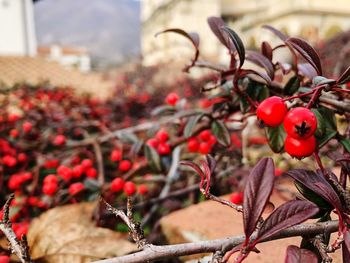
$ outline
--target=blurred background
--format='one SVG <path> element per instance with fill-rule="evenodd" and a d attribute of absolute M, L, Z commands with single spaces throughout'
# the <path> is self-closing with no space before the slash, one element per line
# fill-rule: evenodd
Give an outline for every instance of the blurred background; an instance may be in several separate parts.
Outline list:
<path fill-rule="evenodd" d="M 206 21 L 209 16 L 220 16 L 240 35 L 247 47 L 258 50 L 262 41 L 267 40 L 274 44 L 279 44 L 278 40 L 273 34 L 261 28 L 262 25 L 268 24 L 291 36 L 299 36 L 306 39 L 317 47 L 332 70 L 339 56 L 346 56 L 348 47 L 342 44 L 349 40 L 347 31 L 350 27 L 350 0 L 179 0 L 92 0 L 88 1 L 80 0 L 0 0 L 0 33 L 2 41 L 0 43 L 0 81 L 3 86 L 10 86 L 21 81 L 25 81 L 33 84 L 47 80 L 54 85 L 67 85 L 75 87 L 80 91 L 89 92 L 99 89 L 98 96 L 106 97 L 114 87 L 116 75 L 125 69 L 131 70 L 137 65 L 148 66 L 163 65 L 174 74 L 189 60 L 193 51 L 191 45 L 186 39 L 173 34 L 166 34 L 155 38 L 154 34 L 167 28 L 181 28 L 185 30 L 198 32 L 201 38 L 200 50 L 202 59 L 208 59 L 215 62 L 226 63 L 226 51 L 211 33 Z M 339 45 L 345 46 L 340 51 Z M 326 41 L 333 39 L 331 44 Z M 330 75 L 334 72 L 326 71 Z"/>

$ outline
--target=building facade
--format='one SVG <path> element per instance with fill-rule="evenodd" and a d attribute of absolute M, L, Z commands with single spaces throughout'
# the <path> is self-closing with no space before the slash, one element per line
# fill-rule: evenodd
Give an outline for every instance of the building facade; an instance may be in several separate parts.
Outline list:
<path fill-rule="evenodd" d="M 0 34 L 1 38 L 0 45 L 0 55 L 23 56 L 35 56 L 37 51 L 33 13 L 33 4 L 32 0 L 0 0 Z"/>
<path fill-rule="evenodd" d="M 226 56 L 226 52 L 212 34 L 206 22 L 207 16 L 221 16 L 227 24 L 239 34 L 246 45 L 251 48 L 258 48 L 261 42 L 265 40 L 272 42 L 273 44 L 278 42 L 274 35 L 260 27 L 265 24 L 271 25 L 291 36 L 300 36 L 314 43 L 327 39 L 342 31 L 350 29 L 350 0 L 224 0 L 142 0 L 142 35 L 141 42 L 144 65 L 153 65 L 159 63 L 168 63 L 175 58 L 176 60 L 189 59 L 193 51 L 187 40 L 173 34 L 163 34 L 154 39 L 154 34 L 168 28 L 181 28 L 187 31 L 195 31 L 199 33 L 201 40 L 200 49 L 205 58 L 210 58 L 222 62 Z"/>

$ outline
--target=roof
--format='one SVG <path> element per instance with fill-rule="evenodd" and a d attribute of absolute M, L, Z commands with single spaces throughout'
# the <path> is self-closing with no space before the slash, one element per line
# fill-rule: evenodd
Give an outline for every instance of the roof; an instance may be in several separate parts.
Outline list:
<path fill-rule="evenodd" d="M 102 78 L 101 74 L 93 73 L 84 74 L 75 69 L 67 69 L 56 62 L 48 61 L 42 58 L 36 57 L 4 56 L 0 56 L 0 86 L 12 86 L 19 83 L 38 84 L 48 81 L 51 85 L 58 86 L 69 86 L 74 88 L 78 93 L 90 93 L 102 98 L 110 95 L 113 87 L 113 83 Z"/>
<path fill-rule="evenodd" d="M 60 48 L 62 55 L 84 55 L 88 54 L 87 50 L 83 48 L 76 47 L 62 46 L 58 46 L 56 47 Z M 39 46 L 37 49 L 37 51 L 38 55 L 45 56 L 46 56 L 50 55 L 51 51 L 51 48 L 55 46 Z"/>

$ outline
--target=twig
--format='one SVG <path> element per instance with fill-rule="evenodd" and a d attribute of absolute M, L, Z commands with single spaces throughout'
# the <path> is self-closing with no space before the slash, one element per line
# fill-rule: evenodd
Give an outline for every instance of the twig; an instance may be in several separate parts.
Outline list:
<path fill-rule="evenodd" d="M 9 219 L 9 207 L 11 202 L 14 198 L 14 194 L 11 194 L 7 200 L 3 208 L 3 218 L 1 222 L 0 220 L 0 229 L 9 241 L 12 252 L 14 252 L 18 257 L 22 263 L 32 263 L 29 253 L 29 249 L 26 238 L 25 236 L 22 236 L 22 240 L 19 240 L 13 230 L 11 221 Z"/>
<path fill-rule="evenodd" d="M 145 238 L 144 239 L 144 234 L 139 222 L 137 222 L 133 219 L 132 210 L 132 206 L 130 197 L 128 197 L 127 204 L 127 214 L 123 213 L 125 212 L 121 210 L 119 210 L 113 207 L 102 198 L 100 199 L 106 206 L 107 210 L 113 213 L 116 217 L 120 217 L 127 225 L 130 231 L 130 234 L 133 239 L 136 243 L 139 249 L 143 248 L 148 244 Z"/>
<path fill-rule="evenodd" d="M 172 183 L 173 183 L 178 167 L 180 156 L 181 150 L 180 146 L 178 146 L 173 150 L 172 157 L 172 161 L 171 166 L 166 177 L 167 179 L 166 183 L 161 192 L 158 198 L 162 198 L 168 196 L 170 189 Z M 157 211 L 159 207 L 159 203 L 156 203 L 150 210 L 150 212 L 146 215 L 142 221 L 141 225 L 142 227 L 146 225 L 150 220 L 155 212 Z"/>
<path fill-rule="evenodd" d="M 235 236 L 232 237 L 221 239 L 206 241 L 173 245 L 158 246 L 152 245 L 147 246 L 144 250 L 129 255 L 97 261 L 94 263 L 134 263 L 149 262 L 182 256 L 191 255 L 201 253 L 213 253 L 217 251 L 221 251 L 224 247 L 227 250 L 244 242 L 246 236 Z M 261 242 L 303 235 L 315 235 L 323 233 L 332 233 L 338 231 L 338 221 L 328 221 L 328 222 L 308 224 L 302 224 L 285 229 L 267 239 Z"/>
<path fill-rule="evenodd" d="M 320 254 L 322 258 L 322 263 L 330 263 L 332 262 L 332 258 L 328 256 L 327 251 L 327 246 L 323 241 L 323 235 L 321 234 L 319 235 L 317 235 L 312 241 L 313 245 L 316 247 Z"/>
<path fill-rule="evenodd" d="M 96 157 L 97 164 L 98 170 L 98 180 L 101 186 L 102 185 L 105 183 L 105 176 L 104 171 L 103 158 L 101 148 L 99 143 L 98 143 L 96 139 L 92 144 L 93 146 Z"/>

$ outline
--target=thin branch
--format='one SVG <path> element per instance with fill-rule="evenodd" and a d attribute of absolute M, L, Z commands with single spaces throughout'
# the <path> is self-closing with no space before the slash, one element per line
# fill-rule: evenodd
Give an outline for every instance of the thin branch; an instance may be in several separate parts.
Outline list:
<path fill-rule="evenodd" d="M 143 250 L 132 254 L 114 258 L 97 261 L 94 263 L 134 263 L 149 262 L 159 260 L 166 260 L 164 259 L 203 253 L 213 253 L 217 251 L 221 251 L 224 248 L 228 250 L 244 242 L 246 236 L 235 236 L 222 239 L 181 244 L 160 246 L 150 245 Z M 332 233 L 338 231 L 338 221 L 328 221 L 328 222 L 308 224 L 302 224 L 285 229 L 267 239 L 262 241 L 263 242 L 296 236 L 307 235 L 315 235 L 323 233 Z"/>
<path fill-rule="evenodd" d="M 32 263 L 29 253 L 29 248 L 25 236 L 22 237 L 22 240 L 19 240 L 13 230 L 11 221 L 9 219 L 9 209 L 11 201 L 14 199 L 14 194 L 11 194 L 7 200 L 3 208 L 3 219 L 0 223 L 0 229 L 9 241 L 11 249 L 18 257 L 22 263 Z"/>
<path fill-rule="evenodd" d="M 116 217 L 120 217 L 125 223 L 128 227 L 130 231 L 130 234 L 133 239 L 136 243 L 139 249 L 140 249 L 144 248 L 147 244 L 147 242 L 144 236 L 143 230 L 141 229 L 140 224 L 133 219 L 132 210 L 132 205 L 130 197 L 128 197 L 127 204 L 127 214 L 124 213 L 124 211 L 117 209 L 113 207 L 102 198 L 100 199 L 106 206 L 107 210 L 113 213 Z"/>
<path fill-rule="evenodd" d="M 105 175 L 104 171 L 103 158 L 101 148 L 99 143 L 98 143 L 96 139 L 93 143 L 93 146 L 96 157 L 98 172 L 98 180 L 101 186 L 102 185 L 105 183 Z"/>
<path fill-rule="evenodd" d="M 166 183 L 161 192 L 159 196 L 159 198 L 167 197 L 169 193 L 170 189 L 171 186 L 175 178 L 179 163 L 181 150 L 180 146 L 178 146 L 173 150 L 172 157 L 172 162 L 170 168 L 166 177 L 167 179 Z M 141 225 L 142 227 L 146 225 L 151 219 L 154 213 L 158 210 L 159 206 L 159 203 L 156 203 L 150 210 L 150 211 L 145 217 L 142 221 Z"/>

